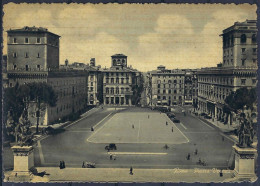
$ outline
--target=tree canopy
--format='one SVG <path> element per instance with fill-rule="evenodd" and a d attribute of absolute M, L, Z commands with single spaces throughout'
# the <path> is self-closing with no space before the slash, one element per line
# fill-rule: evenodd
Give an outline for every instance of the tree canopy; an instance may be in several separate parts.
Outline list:
<path fill-rule="evenodd" d="M 226 109 L 232 110 L 236 112 L 237 112 L 237 110 L 243 109 L 244 106 L 247 106 L 252 109 L 255 102 L 256 102 L 257 96 L 256 92 L 256 88 L 249 89 L 245 88 L 239 88 L 241 89 L 237 89 L 234 93 L 233 91 L 229 96 L 226 97 L 225 102 L 227 104 L 227 108 Z"/>

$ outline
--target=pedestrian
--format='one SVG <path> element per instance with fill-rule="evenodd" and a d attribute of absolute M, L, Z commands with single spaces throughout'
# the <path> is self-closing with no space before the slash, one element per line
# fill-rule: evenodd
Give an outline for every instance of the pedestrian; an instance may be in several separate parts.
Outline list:
<path fill-rule="evenodd" d="M 198 154 L 198 150 L 196 148 L 194 154 L 197 155 Z"/>
<path fill-rule="evenodd" d="M 202 163 L 200 158 L 199 157 L 198 163 L 201 164 Z"/>
<path fill-rule="evenodd" d="M 168 125 L 168 122 L 166 120 L 166 125 Z"/>
<path fill-rule="evenodd" d="M 221 168 L 220 173 L 220 177 L 223 177 L 223 172 Z"/>
<path fill-rule="evenodd" d="M 133 169 L 131 165 L 130 170 L 130 174 L 133 175 Z"/>
<path fill-rule="evenodd" d="M 62 161 L 60 161 L 60 165 L 59 166 L 61 170 L 62 168 Z"/>
<path fill-rule="evenodd" d="M 187 160 L 190 160 L 190 153 L 188 153 L 187 158 Z"/>
<path fill-rule="evenodd" d="M 62 168 L 65 168 L 65 163 L 66 162 L 62 161 Z"/>
<path fill-rule="evenodd" d="M 82 168 L 85 168 L 85 164 L 83 160 Z"/>
<path fill-rule="evenodd" d="M 134 129 L 134 125 L 132 125 L 133 130 Z"/>
<path fill-rule="evenodd" d="M 172 133 L 173 131 L 173 126 L 172 128 Z"/>
<path fill-rule="evenodd" d="M 114 155 L 110 154 L 110 160 L 112 160 L 113 156 Z"/>

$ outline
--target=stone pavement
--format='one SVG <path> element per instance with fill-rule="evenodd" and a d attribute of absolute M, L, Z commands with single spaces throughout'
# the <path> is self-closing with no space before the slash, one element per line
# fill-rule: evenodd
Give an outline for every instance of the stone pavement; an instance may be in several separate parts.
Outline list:
<path fill-rule="evenodd" d="M 219 170 L 215 169 L 135 169 L 133 166 L 133 175 L 130 174 L 129 169 L 123 168 L 70 168 L 60 169 L 57 167 L 38 167 L 36 171 L 41 172 L 46 171 L 46 175 L 44 177 L 34 176 L 31 181 L 32 182 L 88 182 L 189 182 L 187 183 L 196 182 L 204 182 L 202 183 L 211 182 L 225 182 L 225 180 L 229 180 L 229 181 L 233 179 L 233 170 L 223 170 L 223 177 L 220 177 Z M 8 177 L 8 172 L 5 176 Z"/>

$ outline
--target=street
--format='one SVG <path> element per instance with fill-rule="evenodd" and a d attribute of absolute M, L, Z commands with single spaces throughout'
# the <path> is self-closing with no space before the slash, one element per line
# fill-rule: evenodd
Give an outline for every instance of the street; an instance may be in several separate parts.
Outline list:
<path fill-rule="evenodd" d="M 119 167 L 123 168 L 132 166 L 142 168 L 171 168 L 175 167 L 184 168 L 202 167 L 196 163 L 200 160 L 206 162 L 206 167 L 213 168 L 227 168 L 230 159 L 233 143 L 227 139 L 222 140 L 222 136 L 218 131 L 197 118 L 188 114 L 185 116 L 181 112 L 181 108 L 176 108 L 175 113 L 177 117 L 182 122 L 175 124 L 176 128 L 189 139 L 179 144 L 174 141 L 168 141 L 168 149 L 164 148 L 164 143 L 153 142 L 155 143 L 136 141 L 129 141 L 131 138 L 126 141 L 122 141 L 127 134 L 119 128 L 113 127 L 115 133 L 111 137 L 111 141 L 108 136 L 108 132 L 105 132 L 105 128 L 99 131 L 98 136 L 103 137 L 101 141 L 96 143 L 98 139 L 94 133 L 105 125 L 111 125 L 116 123 L 110 120 L 116 113 L 120 114 L 124 113 L 132 116 L 133 120 L 140 113 L 148 113 L 152 117 L 160 113 L 146 108 L 138 108 L 133 107 L 124 109 L 107 108 L 101 109 L 95 113 L 73 125 L 68 127 L 65 132 L 48 137 L 42 140 L 38 143 L 38 147 L 35 153 L 36 166 L 58 166 L 60 160 L 64 160 L 69 167 L 81 167 L 83 161 L 94 162 L 99 167 Z M 111 142 L 116 143 L 117 147 L 116 151 L 108 152 L 103 148 Z M 124 123 L 119 122 L 126 127 L 131 123 L 131 118 L 127 118 Z M 155 136 L 160 131 L 151 129 L 150 136 Z M 113 159 L 110 161 L 110 153 L 113 153 Z M 190 153 L 190 161 L 185 157 Z M 197 148 L 199 154 L 195 155 L 194 153 Z M 119 138 L 113 138 L 116 133 Z M 93 142 L 86 139 L 95 139 Z M 89 130 L 94 126 L 94 131 Z M 162 128 L 168 127 L 162 124 Z M 151 120 L 151 124 L 155 120 Z"/>

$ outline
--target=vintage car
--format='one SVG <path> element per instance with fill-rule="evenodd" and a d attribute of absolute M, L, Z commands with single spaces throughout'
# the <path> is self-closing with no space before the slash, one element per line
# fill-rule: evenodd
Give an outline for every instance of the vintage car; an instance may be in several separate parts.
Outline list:
<path fill-rule="evenodd" d="M 113 143 L 108 144 L 110 145 L 105 146 L 105 150 L 117 150 L 117 148 L 115 144 Z"/>
<path fill-rule="evenodd" d="M 84 162 L 82 166 L 82 168 L 96 168 L 96 164 L 92 162 Z"/>

